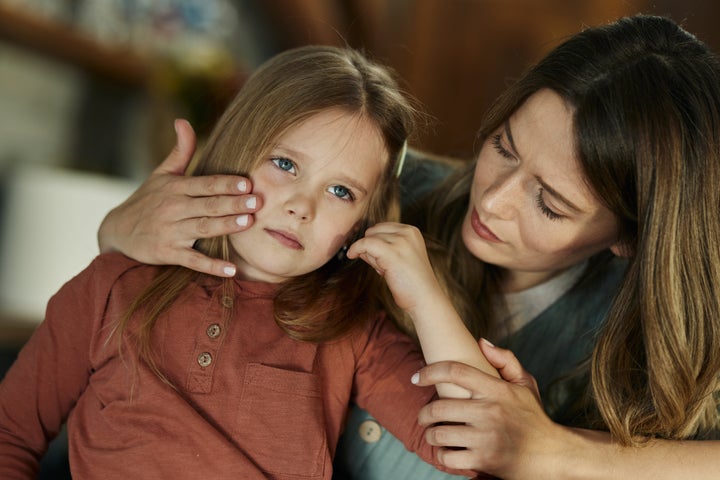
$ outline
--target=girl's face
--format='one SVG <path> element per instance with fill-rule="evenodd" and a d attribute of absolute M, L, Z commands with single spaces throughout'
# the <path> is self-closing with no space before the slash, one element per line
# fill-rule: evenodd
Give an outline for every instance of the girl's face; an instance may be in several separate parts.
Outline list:
<path fill-rule="evenodd" d="M 561 97 L 551 90 L 541 90 L 530 97 L 505 124 L 486 140 L 479 154 L 471 190 L 469 207 L 462 226 L 463 241 L 472 254 L 484 261 L 508 270 L 505 291 L 518 291 L 540 283 L 557 273 L 609 247 L 617 250 L 618 227 L 616 217 L 594 197 L 585 181 L 575 153 L 573 126 L 573 110 Z"/>
<path fill-rule="evenodd" d="M 268 158 L 264 159 L 250 175 L 253 183 L 253 193 L 263 197 L 263 208 L 255 214 L 255 221 L 250 229 L 230 236 L 230 242 L 235 252 L 233 260 L 238 266 L 239 275 L 244 279 L 277 283 L 315 270 L 323 265 L 337 253 L 355 231 L 366 213 L 370 198 L 387 162 L 388 154 L 378 129 L 364 116 L 353 115 L 339 109 L 329 109 L 315 115 L 290 129 L 278 138 Z"/>

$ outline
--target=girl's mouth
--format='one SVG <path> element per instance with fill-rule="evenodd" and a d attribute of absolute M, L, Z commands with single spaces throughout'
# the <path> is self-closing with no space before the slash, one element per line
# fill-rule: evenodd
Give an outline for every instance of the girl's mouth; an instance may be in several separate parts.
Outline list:
<path fill-rule="evenodd" d="M 303 246 L 294 234 L 287 232 L 279 230 L 275 230 L 266 228 L 265 231 L 272 237 L 280 243 L 285 246 L 292 249 L 298 250 L 302 250 L 305 248 Z"/>

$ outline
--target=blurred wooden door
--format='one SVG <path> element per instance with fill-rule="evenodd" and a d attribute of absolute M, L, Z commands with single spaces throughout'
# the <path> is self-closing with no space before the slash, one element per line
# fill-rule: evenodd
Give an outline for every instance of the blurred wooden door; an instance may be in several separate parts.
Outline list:
<path fill-rule="evenodd" d="M 511 79 L 566 37 L 589 25 L 605 23 L 622 16 L 643 12 L 670 15 L 712 46 L 720 14 L 720 3 L 697 0 L 465 0 L 263 0 L 263 4 L 287 47 L 310 43 L 346 44 L 364 49 L 378 59 L 394 67 L 406 84 L 407 89 L 418 98 L 435 119 L 434 125 L 422 133 L 416 144 L 436 153 L 466 156 L 473 151 L 475 134 L 484 111 Z"/>

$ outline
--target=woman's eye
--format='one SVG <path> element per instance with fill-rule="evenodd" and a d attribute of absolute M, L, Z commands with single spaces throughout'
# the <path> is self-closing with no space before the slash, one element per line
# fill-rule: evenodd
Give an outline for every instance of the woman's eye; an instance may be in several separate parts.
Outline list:
<path fill-rule="evenodd" d="M 281 157 L 277 157 L 271 159 L 274 164 L 280 169 L 294 174 L 295 168 L 295 163 L 290 160 L 286 158 Z"/>
<path fill-rule="evenodd" d="M 350 201 L 354 200 L 354 197 L 350 191 L 350 190 L 343 186 L 339 185 L 336 185 L 329 187 L 328 191 L 332 194 L 339 198 Z"/>
<path fill-rule="evenodd" d="M 562 215 L 558 214 L 548 207 L 544 200 L 542 196 L 543 190 L 544 189 L 540 189 L 536 197 L 536 203 L 541 212 L 551 220 L 557 220 L 563 218 Z"/>
<path fill-rule="evenodd" d="M 497 134 L 492 137 L 492 144 L 496 151 L 502 156 L 510 159 L 514 158 L 511 152 L 502 146 L 501 138 L 501 134 Z"/>

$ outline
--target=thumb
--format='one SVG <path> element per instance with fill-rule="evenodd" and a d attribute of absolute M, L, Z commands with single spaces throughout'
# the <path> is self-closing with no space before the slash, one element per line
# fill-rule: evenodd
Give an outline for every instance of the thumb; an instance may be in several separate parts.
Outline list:
<path fill-rule="evenodd" d="M 195 152 L 196 143 L 196 139 L 194 131 L 191 125 L 187 120 L 181 119 L 176 119 L 174 125 L 176 136 L 176 143 L 171 152 L 159 166 L 155 169 L 154 174 L 168 174 L 183 175 L 185 172 Z"/>
<path fill-rule="evenodd" d="M 533 389 L 537 388 L 535 380 L 522 366 L 512 351 L 494 346 L 493 344 L 483 338 L 479 343 L 482 352 L 490 364 L 497 369 L 503 379 L 511 383 L 525 386 Z"/>

